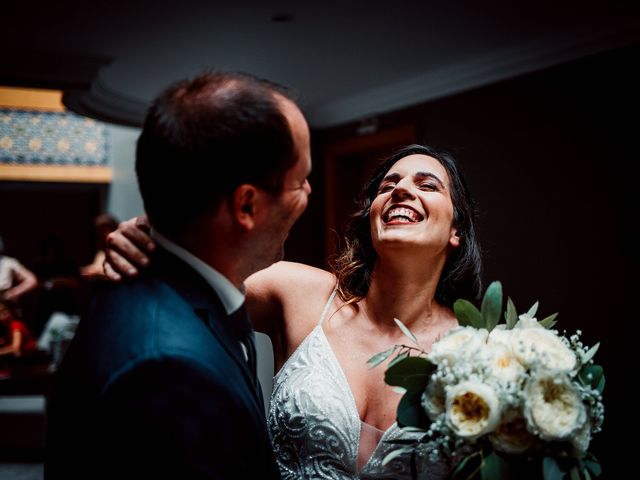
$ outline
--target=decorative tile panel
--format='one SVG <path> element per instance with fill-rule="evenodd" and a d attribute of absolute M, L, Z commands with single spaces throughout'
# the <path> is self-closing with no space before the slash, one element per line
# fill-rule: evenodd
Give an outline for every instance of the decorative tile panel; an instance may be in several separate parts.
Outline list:
<path fill-rule="evenodd" d="M 107 134 L 104 125 L 97 121 L 68 112 L 50 112 L 9 109 L 0 109 L 0 164 L 21 165 L 98 166 L 107 166 Z"/>

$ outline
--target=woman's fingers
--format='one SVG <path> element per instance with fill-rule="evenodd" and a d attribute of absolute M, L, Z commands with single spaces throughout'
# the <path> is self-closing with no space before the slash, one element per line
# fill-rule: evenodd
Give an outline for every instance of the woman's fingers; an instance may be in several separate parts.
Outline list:
<path fill-rule="evenodd" d="M 104 266 L 105 274 L 110 278 L 114 280 L 120 280 L 119 276 L 132 277 L 136 276 L 138 272 L 136 267 L 128 260 L 128 257 L 123 256 L 114 249 L 108 248 L 106 254 L 105 264 Z"/>
<path fill-rule="evenodd" d="M 138 274 L 138 268 L 147 266 L 150 263 L 147 254 L 155 249 L 155 244 L 149 234 L 149 224 L 145 216 L 133 218 L 119 224 L 118 228 L 107 236 L 107 248 L 105 254 L 104 271 L 108 278 L 115 281 L 119 281 L 122 277 L 132 277 Z"/>
<path fill-rule="evenodd" d="M 155 244 L 150 236 L 150 226 L 146 216 L 139 216 L 124 222 L 119 225 L 116 231 L 121 233 L 127 239 L 146 252 L 152 252 L 155 248 Z M 122 251 L 125 255 L 128 251 Z"/>
<path fill-rule="evenodd" d="M 109 279 L 116 282 L 120 281 L 122 277 L 112 268 L 109 262 L 105 259 L 104 263 L 103 264 L 103 269 L 104 273 L 107 277 Z"/>

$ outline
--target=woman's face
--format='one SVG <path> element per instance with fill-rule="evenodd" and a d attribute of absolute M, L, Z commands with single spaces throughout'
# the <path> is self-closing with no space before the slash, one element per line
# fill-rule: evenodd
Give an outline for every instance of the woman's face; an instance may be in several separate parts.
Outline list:
<path fill-rule="evenodd" d="M 429 252 L 431 256 L 441 254 L 446 256 L 449 250 L 459 245 L 459 239 L 453 221 L 453 207 L 450 194 L 450 182 L 447 172 L 437 159 L 421 154 L 413 154 L 398 160 L 385 175 L 379 186 L 377 195 L 372 202 L 370 220 L 373 246 L 379 255 L 386 248 L 419 248 L 424 252 Z"/>

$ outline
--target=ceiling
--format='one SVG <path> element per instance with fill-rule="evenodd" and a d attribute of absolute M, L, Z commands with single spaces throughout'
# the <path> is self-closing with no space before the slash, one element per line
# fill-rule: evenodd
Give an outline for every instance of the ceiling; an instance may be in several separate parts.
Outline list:
<path fill-rule="evenodd" d="M 173 81 L 209 69 L 229 69 L 246 71 L 289 85 L 299 92 L 300 102 L 313 128 L 334 126 L 449 95 L 617 47 L 640 42 L 640 2 L 629 0 L 448 1 L 422 0 L 314 1 L 204 1 L 94 0 L 49 2 L 4 2 L 0 16 L 3 58 L 0 62 L 0 84 L 64 89 L 66 106 L 79 113 L 128 125 L 139 125 L 149 102 L 161 89 Z"/>

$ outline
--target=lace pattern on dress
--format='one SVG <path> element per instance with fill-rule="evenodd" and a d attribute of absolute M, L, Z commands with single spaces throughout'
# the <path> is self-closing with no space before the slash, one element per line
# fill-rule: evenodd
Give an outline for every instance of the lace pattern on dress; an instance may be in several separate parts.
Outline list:
<path fill-rule="evenodd" d="M 353 396 L 345 376 L 322 329 L 322 323 L 335 294 L 335 289 L 324 310 L 319 323 L 285 363 L 275 377 L 268 418 L 268 424 L 277 461 L 284 480 L 313 479 L 341 480 L 354 479 L 411 479 L 409 455 L 401 455 L 383 467 L 382 461 L 388 453 L 399 446 L 386 441 L 401 438 L 418 438 L 419 434 L 402 432 L 395 423 L 385 432 L 362 470 L 358 471 L 357 464 L 361 427 L 361 423 Z M 438 475 L 439 468 L 425 468 L 424 459 L 418 458 L 419 472 L 428 472 L 427 477 L 420 474 L 420 478 L 445 478 L 447 474 Z"/>

